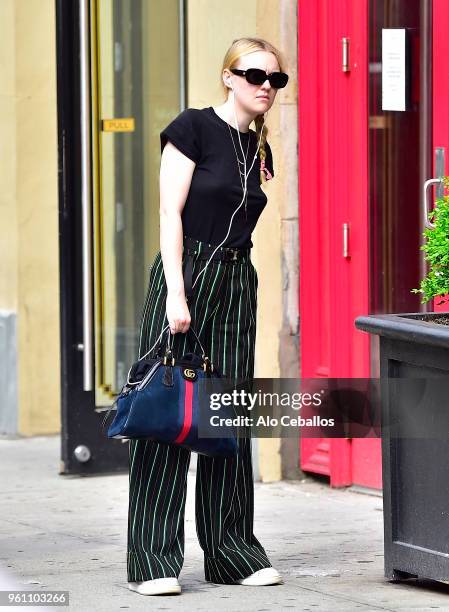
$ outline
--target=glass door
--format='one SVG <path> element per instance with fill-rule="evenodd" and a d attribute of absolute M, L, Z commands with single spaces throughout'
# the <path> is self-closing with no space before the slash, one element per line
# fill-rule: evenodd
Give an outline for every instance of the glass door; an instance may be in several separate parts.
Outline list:
<path fill-rule="evenodd" d="M 93 199 L 94 251 L 95 353 L 95 402 L 97 406 L 109 405 L 122 386 L 128 370 L 138 354 L 138 326 L 148 281 L 149 266 L 159 247 L 159 182 L 160 151 L 159 132 L 183 107 L 182 66 L 179 0 L 96 0 L 92 5 L 92 28 L 94 45 L 93 80 L 94 188 Z"/>
<path fill-rule="evenodd" d="M 416 312 L 424 309 L 420 302 L 420 296 L 410 291 L 418 286 L 422 270 L 422 255 L 420 251 L 422 240 L 421 206 L 422 176 L 428 176 L 431 164 L 430 121 L 431 111 L 429 105 L 431 93 L 430 67 L 428 49 L 431 32 L 429 27 L 431 0 L 370 0 L 369 83 L 369 148 L 371 235 L 370 286 L 370 313 L 387 313 Z M 397 29 L 405 31 L 406 49 L 406 59 L 405 78 L 407 86 L 407 104 L 405 110 L 382 110 L 382 29 Z M 378 363 L 376 356 L 372 363 Z"/>
<path fill-rule="evenodd" d="M 80 0 L 76 3 L 57 0 L 58 112 L 61 357 L 61 474 L 115 472 L 128 468 L 128 444 L 107 438 L 106 431 L 111 415 L 103 431 L 101 421 L 123 385 L 128 369 L 138 356 L 139 325 L 149 280 L 149 268 L 159 248 L 159 207 L 160 131 L 185 107 L 184 0 Z"/>

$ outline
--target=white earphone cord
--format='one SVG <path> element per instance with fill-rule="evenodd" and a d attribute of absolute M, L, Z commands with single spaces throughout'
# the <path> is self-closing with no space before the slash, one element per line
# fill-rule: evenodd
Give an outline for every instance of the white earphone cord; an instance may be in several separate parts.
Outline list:
<path fill-rule="evenodd" d="M 194 288 L 201 274 L 204 273 L 212 258 L 215 253 L 227 239 L 229 235 L 234 216 L 240 208 L 244 202 L 247 191 L 247 180 L 256 160 L 262 136 L 263 124 L 260 133 L 259 140 L 251 166 L 248 172 L 246 172 L 246 159 L 240 137 L 240 133 L 235 108 L 235 101 L 233 95 L 233 108 L 235 121 L 237 129 L 238 138 L 244 162 L 244 178 L 243 197 L 239 205 L 232 215 L 226 236 L 219 245 L 215 248 L 203 269 L 201 269 L 192 285 L 192 289 Z M 248 140 L 250 135 L 248 134 Z M 239 169 L 238 168 L 240 174 L 240 167 Z"/>

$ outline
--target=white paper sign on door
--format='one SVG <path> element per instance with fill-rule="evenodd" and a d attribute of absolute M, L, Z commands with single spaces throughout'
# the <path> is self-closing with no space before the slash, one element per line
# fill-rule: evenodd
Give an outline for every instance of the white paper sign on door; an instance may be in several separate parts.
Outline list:
<path fill-rule="evenodd" d="M 407 110 L 406 73 L 406 29 L 393 28 L 391 29 L 382 29 L 382 110 L 404 111 Z"/>

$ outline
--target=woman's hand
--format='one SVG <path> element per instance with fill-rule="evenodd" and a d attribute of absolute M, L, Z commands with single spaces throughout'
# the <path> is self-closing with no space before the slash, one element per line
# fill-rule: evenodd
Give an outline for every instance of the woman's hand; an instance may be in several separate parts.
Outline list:
<path fill-rule="evenodd" d="M 174 334 L 178 332 L 185 333 L 188 331 L 191 322 L 191 318 L 185 296 L 177 293 L 168 292 L 166 302 L 166 311 L 171 333 Z"/>

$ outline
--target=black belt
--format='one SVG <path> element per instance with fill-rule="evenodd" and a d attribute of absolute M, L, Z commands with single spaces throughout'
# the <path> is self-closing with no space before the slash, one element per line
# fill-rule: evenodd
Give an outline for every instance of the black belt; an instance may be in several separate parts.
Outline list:
<path fill-rule="evenodd" d="M 192 297 L 193 293 L 192 285 L 193 281 L 193 263 L 194 259 L 206 260 L 210 259 L 226 262 L 235 262 L 249 257 L 251 248 L 245 247 L 219 247 L 211 258 L 211 255 L 217 246 L 209 245 L 201 242 L 201 253 L 199 249 L 198 241 L 189 237 L 184 236 L 184 248 L 183 252 L 185 256 L 184 276 L 185 290 L 186 298 Z"/>

